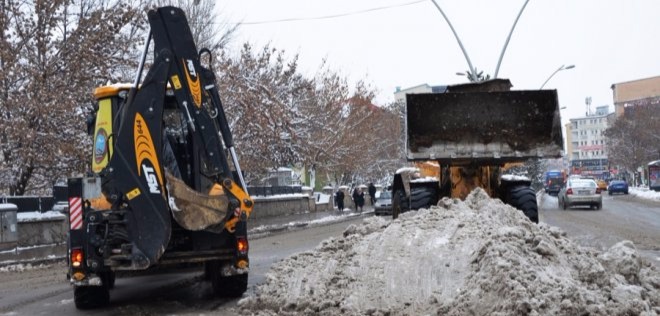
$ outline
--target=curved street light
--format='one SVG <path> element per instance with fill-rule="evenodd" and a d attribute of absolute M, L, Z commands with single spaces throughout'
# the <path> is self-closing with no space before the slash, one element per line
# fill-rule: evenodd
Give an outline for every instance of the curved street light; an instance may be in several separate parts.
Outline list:
<path fill-rule="evenodd" d="M 566 65 L 562 65 L 550 75 L 541 86 L 539 89 L 539 90 L 543 89 L 543 88 L 552 77 L 558 72 L 564 70 L 572 69 L 575 68 L 575 65 L 571 65 L 565 66 Z"/>
<path fill-rule="evenodd" d="M 470 59 L 460 39 L 453 26 L 444 12 L 435 0 L 431 0 L 446 21 L 459 45 L 468 64 L 469 69 L 471 74 L 472 72 L 472 76 L 475 76 L 475 69 L 472 64 Z M 476 78 L 467 78 L 471 81 L 476 81 Z"/>
<path fill-rule="evenodd" d="M 529 1 L 530 0 L 526 0 L 519 12 L 514 22 L 506 40 L 500 55 L 496 68 L 494 75 L 494 78 L 497 78 L 502 60 L 509 42 L 516 26 L 518 21 L 520 18 L 525 8 Z"/>

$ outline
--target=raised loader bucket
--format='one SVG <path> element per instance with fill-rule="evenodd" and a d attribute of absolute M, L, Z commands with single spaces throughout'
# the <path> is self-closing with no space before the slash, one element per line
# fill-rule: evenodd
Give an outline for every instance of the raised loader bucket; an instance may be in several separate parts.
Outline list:
<path fill-rule="evenodd" d="M 407 94 L 407 160 L 436 160 L 447 163 L 468 160 L 476 163 L 518 161 L 533 157 L 546 158 L 560 158 L 563 145 L 557 94 L 555 90 L 484 91 L 452 92 L 451 85 L 446 93 L 422 94 Z"/>

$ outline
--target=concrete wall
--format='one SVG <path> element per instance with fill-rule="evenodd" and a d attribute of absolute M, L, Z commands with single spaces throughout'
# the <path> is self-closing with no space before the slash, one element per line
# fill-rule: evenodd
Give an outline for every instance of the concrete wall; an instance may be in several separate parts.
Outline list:
<path fill-rule="evenodd" d="M 261 219 L 274 216 L 278 216 L 312 212 L 329 211 L 333 209 L 333 202 L 317 204 L 314 198 L 307 195 L 299 194 L 295 194 L 290 196 L 285 195 L 273 197 L 257 197 L 253 198 L 255 202 L 254 208 L 250 218 L 257 218 Z M 18 246 L 23 247 L 67 242 L 68 222 L 67 217 L 63 216 L 59 218 L 34 219 L 27 221 L 19 221 L 17 226 L 18 232 Z"/>
<path fill-rule="evenodd" d="M 58 243 L 66 242 L 68 233 L 67 220 L 63 218 L 64 219 L 52 219 L 22 222 L 18 222 L 18 247 L 24 247 L 38 245 Z"/>
<path fill-rule="evenodd" d="M 250 218 L 261 218 L 273 216 L 286 215 L 316 211 L 314 204 L 315 204 L 314 199 L 307 195 L 296 194 L 288 196 L 286 195 L 267 197 L 253 197 L 255 204 L 252 212 Z"/>

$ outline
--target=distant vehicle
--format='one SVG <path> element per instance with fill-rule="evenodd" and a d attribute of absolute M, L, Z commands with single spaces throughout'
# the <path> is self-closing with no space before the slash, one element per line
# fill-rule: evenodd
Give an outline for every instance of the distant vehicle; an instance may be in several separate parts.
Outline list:
<path fill-rule="evenodd" d="M 627 182 L 623 180 L 614 180 L 609 183 L 608 192 L 609 195 L 613 195 L 615 193 L 619 193 L 628 194 L 629 188 Z"/>
<path fill-rule="evenodd" d="M 554 195 L 556 196 L 559 192 L 565 180 L 565 174 L 560 171 L 548 171 L 544 173 L 544 186 L 545 192 L 550 195 Z"/>
<path fill-rule="evenodd" d="M 602 198 L 601 191 L 594 180 L 590 179 L 568 179 L 566 185 L 562 188 L 558 194 L 558 202 L 559 208 L 566 210 L 568 208 L 576 206 L 588 206 L 600 210 L 602 207 Z"/>
<path fill-rule="evenodd" d="M 52 208 L 52 211 L 54 211 L 62 213 L 68 213 L 69 208 L 69 204 L 68 201 L 59 201 L 55 203 Z"/>
<path fill-rule="evenodd" d="M 391 215 L 392 213 L 392 196 L 390 191 L 382 191 L 379 196 L 378 196 L 374 205 L 374 211 L 375 215 Z"/>
<path fill-rule="evenodd" d="M 598 179 L 600 180 L 597 180 L 597 184 L 599 189 L 601 189 L 601 191 L 607 190 L 608 186 L 608 182 L 602 179 Z"/>

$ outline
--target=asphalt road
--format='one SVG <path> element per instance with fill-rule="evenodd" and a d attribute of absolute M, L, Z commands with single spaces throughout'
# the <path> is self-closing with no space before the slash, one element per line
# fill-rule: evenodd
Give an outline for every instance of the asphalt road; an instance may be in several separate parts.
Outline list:
<path fill-rule="evenodd" d="M 642 199 L 631 195 L 609 195 L 603 192 L 603 208 L 599 210 L 593 210 L 586 207 L 578 207 L 562 211 L 558 206 L 557 197 L 543 194 L 539 208 L 541 221 L 563 229 L 571 239 L 584 246 L 593 247 L 600 250 L 605 250 L 620 241 L 629 240 L 634 243 L 639 253 L 646 259 L 656 266 L 660 268 L 660 202 Z"/>
<path fill-rule="evenodd" d="M 77 310 L 73 302 L 73 291 L 66 278 L 66 267 L 63 262 L 45 267 L 12 272 L 0 272 L 0 315 L 162 315 L 166 314 L 187 315 L 211 314 L 224 315 L 235 315 L 233 310 L 238 300 L 219 299 L 213 297 L 210 283 L 203 281 L 201 269 L 193 269 L 162 274 L 117 279 L 115 287 L 111 292 L 111 303 L 107 307 L 90 311 Z M 295 253 L 311 249 L 327 238 L 341 235 L 348 225 L 361 222 L 364 216 L 374 216 L 370 213 L 360 217 L 351 217 L 344 221 L 316 227 L 291 231 L 283 231 L 273 235 L 251 240 L 250 245 L 251 273 L 250 271 L 248 292 L 253 292 L 255 285 L 264 282 L 266 273 L 272 264 Z"/>

